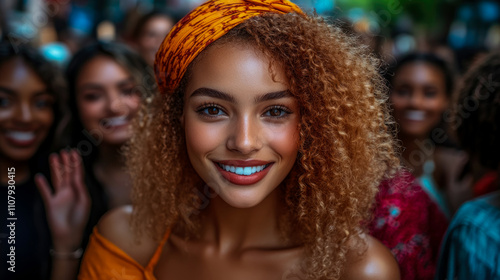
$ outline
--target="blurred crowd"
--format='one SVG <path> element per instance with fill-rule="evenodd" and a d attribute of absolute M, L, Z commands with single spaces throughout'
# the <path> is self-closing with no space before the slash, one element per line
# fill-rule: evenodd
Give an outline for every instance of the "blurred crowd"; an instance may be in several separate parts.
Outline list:
<path fill-rule="evenodd" d="M 75 279 L 80 259 L 92 230 L 102 215 L 112 208 L 131 203 L 131 181 L 125 166 L 124 148 L 131 135 L 130 127 L 139 111 L 157 91 L 153 68 L 156 53 L 164 38 L 178 20 L 200 1 L 85 1 L 40 0 L 36 1 L 1 1 L 0 82 L 0 184 L 2 196 L 0 223 L 0 279 Z M 387 81 L 388 101 L 395 121 L 394 136 L 399 139 L 402 165 L 411 173 L 382 184 L 374 219 L 369 226 L 371 233 L 389 247 L 400 263 L 403 279 L 452 279 L 448 271 L 455 271 L 457 279 L 499 279 L 500 223 L 500 55 L 500 4 L 492 1 L 445 3 L 441 7 L 452 7 L 438 25 L 430 27 L 412 17 L 404 1 L 395 1 L 371 11 L 350 7 L 340 13 L 335 1 L 296 1 L 299 5 L 317 12 L 370 49 L 380 60 L 380 71 Z M 15 197 L 15 215 L 18 219 L 15 230 L 15 275 L 8 271 L 10 257 L 8 197 Z M 424 190 L 401 204 L 393 204 L 394 187 Z M 414 244 L 411 248 L 399 246 L 403 228 Z M 456 267 L 459 262 L 477 263 L 477 266 Z M 430 236 L 424 243 L 418 236 Z"/>

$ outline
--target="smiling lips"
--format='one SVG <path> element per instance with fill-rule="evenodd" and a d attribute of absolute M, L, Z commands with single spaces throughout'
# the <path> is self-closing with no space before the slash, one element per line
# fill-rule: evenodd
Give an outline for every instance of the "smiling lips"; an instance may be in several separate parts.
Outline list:
<path fill-rule="evenodd" d="M 215 162 L 215 165 L 223 177 L 233 184 L 240 185 L 249 185 L 257 183 L 265 177 L 270 169 L 273 163 L 255 160 L 248 161 L 231 160 L 227 161 L 221 161 Z"/>
<path fill-rule="evenodd" d="M 416 110 L 409 110 L 405 112 L 405 118 L 411 121 L 423 121 L 425 118 L 425 113 L 424 111 Z"/>
<path fill-rule="evenodd" d="M 109 128 L 121 126 L 128 124 L 128 120 L 126 115 L 123 115 L 123 116 L 108 118 L 102 120 L 102 124 L 107 128 Z"/>
<path fill-rule="evenodd" d="M 27 147 L 32 145 L 35 141 L 35 132 L 31 131 L 7 131 L 6 134 L 7 138 L 11 144 L 12 144 L 19 147 Z"/>

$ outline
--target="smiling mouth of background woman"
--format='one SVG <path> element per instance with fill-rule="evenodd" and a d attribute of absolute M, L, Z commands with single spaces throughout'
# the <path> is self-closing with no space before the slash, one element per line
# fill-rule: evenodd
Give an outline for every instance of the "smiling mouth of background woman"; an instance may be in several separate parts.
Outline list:
<path fill-rule="evenodd" d="M 256 183 L 263 179 L 267 174 L 273 164 L 272 162 L 267 162 L 254 160 L 248 161 L 241 161 L 229 160 L 227 161 L 222 161 L 214 162 L 215 166 L 224 178 L 230 182 L 237 185 L 251 185 Z"/>
<path fill-rule="evenodd" d="M 8 141 L 12 144 L 19 147 L 26 147 L 30 146 L 34 144 L 36 140 L 36 135 L 34 131 L 7 131 L 5 134 Z"/>
<path fill-rule="evenodd" d="M 110 128 L 122 126 L 128 124 L 128 116 L 126 115 L 122 115 L 122 116 L 107 118 L 101 120 L 101 123 L 104 128 Z"/>

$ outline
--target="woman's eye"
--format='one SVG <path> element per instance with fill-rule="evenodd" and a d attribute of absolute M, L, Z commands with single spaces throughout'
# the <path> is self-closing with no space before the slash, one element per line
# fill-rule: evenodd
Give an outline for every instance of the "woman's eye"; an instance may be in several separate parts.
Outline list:
<path fill-rule="evenodd" d="M 128 88 L 126 88 L 122 89 L 122 92 L 123 94 L 128 96 L 129 95 L 133 95 L 134 93 L 134 88 L 132 87 Z"/>
<path fill-rule="evenodd" d="M 52 103 L 45 100 L 38 100 L 40 101 L 36 101 L 35 104 L 36 108 L 43 109 L 43 108 L 47 108 L 51 107 Z"/>
<path fill-rule="evenodd" d="M 396 89 L 395 92 L 396 95 L 401 96 L 409 96 L 410 94 L 410 90 L 406 89 Z"/>
<path fill-rule="evenodd" d="M 34 101 L 34 106 L 39 109 L 43 109 L 52 108 L 54 102 L 52 98 L 50 98 L 44 97 L 46 98 L 41 98 Z"/>
<path fill-rule="evenodd" d="M 83 98 L 86 101 L 91 101 L 89 102 L 96 101 L 101 97 L 101 94 L 93 93 L 88 93 L 90 94 L 85 94 Z"/>
<path fill-rule="evenodd" d="M 8 98 L 0 97 L 0 108 L 5 108 L 9 106 L 10 104 L 10 100 Z"/>
<path fill-rule="evenodd" d="M 284 108 L 280 107 L 274 107 L 265 112 L 264 116 L 275 117 L 283 117 L 291 113 L 290 111 Z"/>
<path fill-rule="evenodd" d="M 430 98 L 434 98 L 437 94 L 438 93 L 434 90 L 428 90 L 430 91 L 425 91 L 425 97 Z"/>
<path fill-rule="evenodd" d="M 222 112 L 223 111 L 218 108 L 213 106 L 209 106 L 211 107 L 207 107 L 203 109 L 203 112 L 208 115 L 214 116 L 216 115 L 220 115 Z"/>
<path fill-rule="evenodd" d="M 218 106 L 214 105 L 203 105 L 205 106 L 200 106 L 200 108 L 196 110 L 197 113 L 203 116 L 208 117 L 215 117 L 225 115 L 225 113 L 223 109 Z"/>

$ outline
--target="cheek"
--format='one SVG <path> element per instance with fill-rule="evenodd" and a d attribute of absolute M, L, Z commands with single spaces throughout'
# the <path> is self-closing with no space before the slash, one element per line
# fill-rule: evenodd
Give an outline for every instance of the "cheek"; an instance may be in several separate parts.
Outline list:
<path fill-rule="evenodd" d="M 267 133 L 267 137 L 270 145 L 276 152 L 282 156 L 284 160 L 290 160 L 294 162 L 298 151 L 299 141 L 299 134 L 298 125 L 296 122 L 292 125 L 269 129 Z"/>
<path fill-rule="evenodd" d="M 222 126 L 214 123 L 206 123 L 196 120 L 193 116 L 187 115 L 184 119 L 184 126 L 186 138 L 186 143 L 188 151 L 191 156 L 198 157 L 202 157 L 215 149 L 219 146 L 224 143 L 223 138 L 224 133 Z"/>
<path fill-rule="evenodd" d="M 407 100 L 406 98 L 395 95 L 391 95 L 390 100 L 389 100 L 391 105 L 392 103 L 392 108 L 395 110 L 399 110 L 407 106 Z"/>
<path fill-rule="evenodd" d="M 54 119 L 54 114 L 52 110 L 46 110 L 39 112 L 37 115 L 37 119 L 38 119 L 40 123 L 44 125 L 44 127 L 48 128 L 51 126 L 52 126 Z"/>
<path fill-rule="evenodd" d="M 0 109 L 0 121 L 6 121 L 11 118 L 12 118 L 13 114 L 13 110 L 11 109 Z"/>
<path fill-rule="evenodd" d="M 135 95 L 130 97 L 129 97 L 124 101 L 129 109 L 131 114 L 133 115 L 139 111 L 140 106 L 141 102 L 141 98 L 139 96 Z"/>
<path fill-rule="evenodd" d="M 433 110 L 440 114 L 444 112 L 447 108 L 448 104 L 447 100 L 444 98 L 436 98 L 432 103 L 431 105 Z"/>
<path fill-rule="evenodd" d="M 94 127 L 99 125 L 100 118 L 103 118 L 105 113 L 104 102 L 87 102 L 83 101 L 78 103 L 79 116 L 82 123 L 86 129 L 94 128 Z"/>

